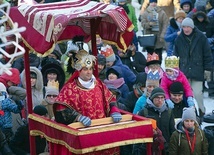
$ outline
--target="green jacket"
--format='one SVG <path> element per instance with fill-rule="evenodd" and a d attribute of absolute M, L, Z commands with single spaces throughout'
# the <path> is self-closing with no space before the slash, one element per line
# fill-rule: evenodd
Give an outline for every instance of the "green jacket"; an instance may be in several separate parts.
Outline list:
<path fill-rule="evenodd" d="M 137 17 L 136 16 L 135 9 L 131 4 L 127 4 L 129 11 L 128 16 L 132 23 L 133 23 L 134 27 L 134 31 L 137 32 L 138 30 Z"/>
<path fill-rule="evenodd" d="M 208 143 L 204 133 L 196 124 L 195 133 L 196 131 L 196 141 L 194 151 L 192 154 L 187 140 L 185 133 L 177 129 L 178 130 L 174 131 L 170 139 L 169 150 L 169 155 L 208 155 Z"/>

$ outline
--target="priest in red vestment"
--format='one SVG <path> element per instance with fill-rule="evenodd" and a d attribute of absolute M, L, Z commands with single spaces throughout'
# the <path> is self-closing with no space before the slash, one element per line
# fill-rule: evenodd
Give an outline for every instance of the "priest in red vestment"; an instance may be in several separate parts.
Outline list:
<path fill-rule="evenodd" d="M 60 92 L 56 100 L 58 103 L 54 104 L 55 118 L 56 121 L 67 125 L 74 122 L 81 122 L 85 126 L 91 126 L 91 119 L 98 119 L 108 117 L 112 117 L 114 123 L 118 122 L 123 118 L 116 106 L 116 99 L 113 95 L 108 89 L 99 79 L 95 78 L 93 74 L 94 66 L 96 60 L 95 56 L 91 55 L 87 52 L 83 50 L 81 50 L 75 55 L 75 59 L 72 64 L 72 67 L 76 69 L 76 70 L 72 76 L 64 86 Z M 106 149 L 101 151 L 97 151 L 92 153 L 87 153 L 87 155 L 119 155 L 119 146 L 114 148 Z M 55 144 L 55 146 L 51 148 L 51 154 L 60 154 L 73 155 L 74 153 L 69 152 L 64 146 Z"/>

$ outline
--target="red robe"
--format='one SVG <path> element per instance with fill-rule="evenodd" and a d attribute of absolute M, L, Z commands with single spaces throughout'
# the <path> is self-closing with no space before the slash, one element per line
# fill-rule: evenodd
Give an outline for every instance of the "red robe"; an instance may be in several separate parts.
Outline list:
<path fill-rule="evenodd" d="M 83 89 L 77 79 L 77 75 L 79 74 L 74 74 L 64 86 L 60 92 L 60 93 L 55 101 L 63 103 L 67 105 L 67 107 L 63 105 L 59 104 L 56 108 L 56 110 L 61 110 L 70 107 L 74 109 L 79 113 L 92 119 L 96 119 L 103 118 L 110 116 L 110 113 L 115 112 L 120 112 L 115 107 L 111 109 L 110 108 L 110 103 L 112 102 L 116 102 L 116 98 L 113 95 L 108 89 L 100 80 L 96 80 L 95 83 L 95 87 L 92 89 Z M 60 154 L 73 155 L 74 153 L 69 152 L 64 146 L 55 144 L 51 144 L 51 155 L 56 155 Z M 117 154 L 119 155 L 119 148 L 117 147 L 115 148 L 111 148 L 107 150 L 98 151 L 96 152 L 86 154 L 88 155 L 112 155 Z"/>

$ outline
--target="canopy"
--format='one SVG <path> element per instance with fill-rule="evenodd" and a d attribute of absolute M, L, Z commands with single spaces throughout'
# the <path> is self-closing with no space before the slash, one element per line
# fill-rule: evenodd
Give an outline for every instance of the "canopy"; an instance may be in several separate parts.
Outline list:
<path fill-rule="evenodd" d="M 97 34 L 107 43 L 116 45 L 120 50 L 125 51 L 128 45 L 132 42 L 133 34 L 133 24 L 132 24 L 123 8 L 118 6 L 101 3 L 88 0 L 72 0 L 62 2 L 32 5 L 24 4 L 17 7 L 11 8 L 10 15 L 11 19 L 15 22 L 17 22 L 19 26 L 24 26 L 27 30 L 21 33 L 23 40 L 24 44 L 32 51 L 34 51 L 40 54 L 45 55 L 52 51 L 56 43 L 60 41 L 72 39 L 75 35 L 83 35 L 85 39 L 85 43 L 91 40 L 91 35 L 96 35 Z"/>

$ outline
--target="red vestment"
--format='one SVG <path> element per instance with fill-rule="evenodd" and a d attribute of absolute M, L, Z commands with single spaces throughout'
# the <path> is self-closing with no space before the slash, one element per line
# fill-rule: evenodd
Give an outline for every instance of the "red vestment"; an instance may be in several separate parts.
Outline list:
<path fill-rule="evenodd" d="M 67 107 L 61 104 L 56 105 L 56 110 L 62 110 L 68 107 L 74 109 L 79 113 L 92 119 L 96 119 L 103 118 L 110 116 L 110 113 L 115 112 L 117 112 L 114 107 L 111 112 L 110 105 L 111 102 L 116 102 L 116 98 L 113 95 L 108 89 L 100 80 L 96 80 L 95 83 L 95 87 L 92 89 L 83 89 L 77 79 L 77 74 L 74 74 L 64 86 L 60 92 L 56 100 L 57 102 L 66 104 L 68 106 Z M 64 146 L 56 144 L 51 144 L 50 149 L 51 147 L 51 155 L 54 154 L 54 155 L 63 154 L 70 155 L 75 153 L 73 153 L 69 152 Z M 119 149 L 117 146 L 116 148 L 112 148 L 87 154 L 88 155 L 112 155 L 117 154 L 119 155 Z"/>

